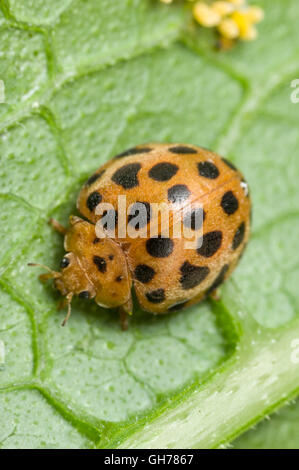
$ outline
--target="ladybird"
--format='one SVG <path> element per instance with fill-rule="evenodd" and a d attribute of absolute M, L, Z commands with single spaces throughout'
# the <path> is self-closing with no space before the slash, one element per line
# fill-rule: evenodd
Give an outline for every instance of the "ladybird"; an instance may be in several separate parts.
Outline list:
<path fill-rule="evenodd" d="M 49 272 L 40 276 L 42 280 L 54 278 L 54 285 L 65 298 L 64 303 L 68 305 L 68 312 L 63 325 L 69 317 L 72 297 L 76 295 L 83 299 L 94 299 L 97 304 L 106 308 L 119 308 L 123 330 L 127 327 L 127 314 L 132 314 L 132 286 L 141 308 L 154 314 L 163 314 L 188 307 L 210 295 L 215 296 L 216 290 L 231 274 L 235 268 L 249 238 L 251 205 L 248 186 L 243 176 L 230 161 L 205 148 L 183 144 L 162 144 L 152 143 L 134 147 L 117 155 L 92 174 L 81 189 L 77 202 L 77 208 L 82 217 L 70 216 L 70 228 L 65 228 L 52 219 L 51 224 L 64 235 L 64 246 L 66 253 L 60 263 L 60 272 L 46 268 Z M 162 206 L 170 212 L 167 234 L 163 226 L 163 211 L 154 219 L 154 208 Z M 181 236 L 176 236 L 175 230 L 181 228 Z M 191 247 L 185 244 L 192 239 Z M 99 210 L 102 205 L 109 208 Z"/>

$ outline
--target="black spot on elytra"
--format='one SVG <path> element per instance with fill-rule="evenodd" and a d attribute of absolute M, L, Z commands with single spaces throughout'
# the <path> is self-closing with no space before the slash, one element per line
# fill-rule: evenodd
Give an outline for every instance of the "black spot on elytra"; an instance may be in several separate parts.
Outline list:
<path fill-rule="evenodd" d="M 187 186 L 182 184 L 177 184 L 168 189 L 168 200 L 173 203 L 181 203 L 188 199 L 191 193 Z"/>
<path fill-rule="evenodd" d="M 129 149 L 115 156 L 114 159 L 116 159 L 128 156 L 144 153 L 147 153 L 151 151 L 152 149 L 148 147 L 144 147 L 136 148 L 138 147 L 134 147 Z"/>
<path fill-rule="evenodd" d="M 114 255 L 112 254 L 111 254 L 108 256 L 109 260 L 113 260 L 114 259 Z"/>
<path fill-rule="evenodd" d="M 150 220 L 151 216 L 151 211 L 150 204 L 147 202 L 140 202 L 138 201 L 132 205 L 130 209 L 130 211 L 128 215 L 128 224 L 135 227 L 137 230 L 146 226 Z M 138 219 L 134 219 L 137 218 L 138 215 Z M 136 220 L 135 224 L 134 220 Z M 142 203 L 143 207 L 141 205 Z"/>
<path fill-rule="evenodd" d="M 199 266 L 193 265 L 186 260 L 180 268 L 181 274 L 180 282 L 183 289 L 187 290 L 193 288 L 197 286 L 206 278 L 210 271 L 209 267 L 203 266 Z"/>
<path fill-rule="evenodd" d="M 101 223 L 104 229 L 109 230 L 114 230 L 117 224 L 118 220 L 118 213 L 115 209 L 104 210 L 103 212 L 101 220 Z M 102 218 L 105 217 L 105 219 Z"/>
<path fill-rule="evenodd" d="M 94 257 L 93 255 L 93 261 L 96 266 L 97 266 L 98 270 L 102 273 L 106 272 L 107 267 L 105 259 L 99 256 L 95 255 Z"/>
<path fill-rule="evenodd" d="M 239 247 L 242 242 L 244 238 L 245 232 L 245 224 L 243 221 L 239 226 L 235 233 L 232 244 L 232 249 L 235 250 Z"/>
<path fill-rule="evenodd" d="M 200 176 L 210 179 L 216 179 L 219 175 L 219 171 L 216 165 L 213 163 L 209 161 L 198 162 L 198 169 Z"/>
<path fill-rule="evenodd" d="M 151 267 L 147 265 L 143 264 L 139 264 L 141 265 L 137 265 L 134 271 L 134 275 L 137 280 L 141 282 L 146 284 L 152 280 L 155 274 L 155 270 Z"/>
<path fill-rule="evenodd" d="M 235 196 L 232 191 L 227 191 L 223 196 L 221 202 L 221 206 L 225 213 L 229 215 L 231 215 L 235 213 L 238 209 L 239 205 L 238 200 Z"/>
<path fill-rule="evenodd" d="M 85 186 L 89 186 L 101 177 L 105 171 L 106 170 L 103 170 L 97 173 L 95 173 L 91 176 L 88 179 L 85 184 Z"/>
<path fill-rule="evenodd" d="M 96 244 L 100 242 L 102 240 L 100 238 L 96 237 L 95 238 L 93 241 L 93 244 Z"/>
<path fill-rule="evenodd" d="M 149 254 L 154 257 L 162 258 L 170 256 L 173 250 L 174 244 L 173 240 L 169 238 L 163 238 L 160 236 L 156 237 L 158 238 L 149 238 L 146 242 L 146 249 Z"/>
<path fill-rule="evenodd" d="M 121 275 L 120 275 L 116 277 L 115 280 L 117 282 L 121 282 L 123 280 L 123 276 Z"/>
<path fill-rule="evenodd" d="M 235 171 L 237 171 L 237 169 L 233 163 L 225 158 L 221 157 L 223 158 L 221 158 L 224 163 L 231 169 Z"/>
<path fill-rule="evenodd" d="M 95 191 L 89 195 L 87 199 L 86 204 L 89 210 L 92 212 L 95 208 L 102 200 L 102 196 L 99 192 Z"/>
<path fill-rule="evenodd" d="M 184 308 L 188 302 L 190 300 L 188 300 L 181 302 L 182 303 L 172 305 L 172 306 L 167 309 L 170 312 L 175 312 L 180 310 Z"/>
<path fill-rule="evenodd" d="M 190 147 L 186 146 L 173 146 L 175 147 L 171 147 L 168 149 L 171 153 L 178 154 L 196 154 L 197 152 L 196 150 Z"/>
<path fill-rule="evenodd" d="M 207 233 L 199 240 L 202 240 L 202 245 L 198 248 L 197 249 L 197 253 L 204 257 L 211 257 L 217 252 L 221 245 L 222 239 L 222 232 L 220 231 L 212 231 Z"/>
<path fill-rule="evenodd" d="M 160 303 L 164 301 L 165 299 L 165 290 L 161 288 L 146 293 L 146 296 L 149 302 L 154 303 Z"/>
<path fill-rule="evenodd" d="M 225 264 L 222 268 L 217 276 L 211 285 L 206 292 L 208 294 L 212 293 L 212 292 L 220 286 L 223 282 L 226 274 L 229 268 L 229 264 Z"/>
<path fill-rule="evenodd" d="M 185 227 L 193 230 L 197 230 L 200 229 L 205 218 L 205 211 L 201 208 L 197 208 L 188 213 L 184 216 L 183 223 Z"/>
<path fill-rule="evenodd" d="M 115 172 L 112 176 L 112 181 L 121 186 L 125 189 L 130 189 L 139 185 L 138 179 L 137 177 L 138 173 L 141 168 L 141 167 L 140 163 L 131 163 L 121 167 L 117 170 Z"/>
<path fill-rule="evenodd" d="M 178 166 L 174 164 L 167 162 L 162 162 L 155 165 L 149 170 L 148 174 L 151 179 L 161 182 L 170 180 L 177 172 L 178 170 Z"/>
<path fill-rule="evenodd" d="M 66 257 L 62 258 L 62 259 L 60 263 L 60 268 L 64 269 L 65 268 L 70 264 L 70 260 Z"/>
<path fill-rule="evenodd" d="M 84 299 L 89 299 L 90 297 L 90 292 L 88 291 L 82 291 L 78 294 L 79 298 Z"/>

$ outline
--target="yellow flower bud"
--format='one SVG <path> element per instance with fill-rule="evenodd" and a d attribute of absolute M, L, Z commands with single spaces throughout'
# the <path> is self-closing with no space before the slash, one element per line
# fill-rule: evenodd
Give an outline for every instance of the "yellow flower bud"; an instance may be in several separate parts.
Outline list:
<path fill-rule="evenodd" d="M 227 0 L 231 3 L 236 7 L 239 7 L 244 5 L 245 4 L 245 0 Z"/>
<path fill-rule="evenodd" d="M 194 5 L 193 10 L 193 15 L 196 21 L 203 26 L 208 27 L 213 27 L 219 24 L 221 18 L 219 14 L 206 4 L 202 2 L 198 2 Z"/>
<path fill-rule="evenodd" d="M 253 23 L 257 23 L 263 20 L 264 18 L 264 13 L 263 9 L 257 6 L 251 6 L 253 7 L 249 7 L 247 11 L 247 14 L 249 18 Z"/>
<path fill-rule="evenodd" d="M 239 32 L 240 34 L 239 28 L 235 21 L 233 19 L 229 18 L 224 18 L 220 23 L 218 26 L 218 30 L 221 35 L 225 38 L 230 39 L 235 39 L 239 37 Z"/>
<path fill-rule="evenodd" d="M 216 12 L 222 17 L 230 14 L 234 11 L 234 7 L 232 4 L 227 1 L 215 1 L 212 5 L 212 9 Z"/>
<path fill-rule="evenodd" d="M 240 39 L 244 40 L 245 41 L 252 41 L 256 39 L 258 35 L 258 33 L 255 27 L 252 26 L 248 28 L 246 32 L 240 33 Z"/>
<path fill-rule="evenodd" d="M 252 24 L 247 15 L 246 12 L 240 11 L 235 11 L 231 16 L 232 20 L 236 23 L 239 29 L 239 34 L 240 38 L 244 37 L 248 34 L 248 30 L 252 27 Z"/>

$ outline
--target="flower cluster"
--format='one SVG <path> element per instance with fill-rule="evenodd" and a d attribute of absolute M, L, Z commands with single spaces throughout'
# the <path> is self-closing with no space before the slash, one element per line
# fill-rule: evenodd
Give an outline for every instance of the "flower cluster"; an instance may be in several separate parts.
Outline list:
<path fill-rule="evenodd" d="M 192 10 L 194 19 L 203 27 L 216 28 L 219 36 L 225 40 L 236 40 L 238 39 L 248 41 L 256 39 L 257 35 L 257 30 L 255 26 L 258 22 L 262 21 L 264 14 L 263 10 L 257 6 L 250 6 L 246 4 L 246 0 L 237 0 L 215 1 L 208 2 L 192 0 L 188 1 L 195 1 Z M 172 3 L 173 0 L 160 0 L 164 3 Z"/>

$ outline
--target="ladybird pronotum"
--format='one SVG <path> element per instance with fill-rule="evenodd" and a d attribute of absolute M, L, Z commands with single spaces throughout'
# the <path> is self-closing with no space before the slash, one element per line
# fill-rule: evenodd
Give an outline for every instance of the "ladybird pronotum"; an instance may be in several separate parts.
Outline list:
<path fill-rule="evenodd" d="M 94 299 L 98 305 L 108 308 L 120 307 L 122 315 L 122 325 L 126 326 L 125 314 L 132 312 L 131 290 L 133 286 L 139 303 L 144 310 L 157 314 L 163 314 L 187 307 L 214 293 L 221 283 L 228 278 L 236 266 L 249 238 L 251 205 L 247 182 L 242 175 L 232 163 L 209 150 L 192 145 L 180 144 L 154 144 L 150 143 L 132 148 L 116 156 L 101 167 L 86 181 L 78 196 L 77 208 L 82 217 L 70 216 L 70 228 L 66 229 L 55 221 L 51 221 L 55 228 L 64 235 L 64 245 L 66 252 L 60 264 L 61 272 L 51 271 L 41 276 L 43 280 L 53 278 L 55 286 L 65 298 L 69 317 L 71 298 L 75 295 L 85 299 Z M 168 234 L 164 233 L 162 210 L 154 225 L 154 206 L 161 204 L 171 212 L 168 227 Z M 119 198 L 125 198 L 124 214 L 120 213 Z M 138 231 L 140 236 L 134 237 L 129 234 L 129 230 Z M 186 242 L 192 238 L 194 244 L 186 249 Z M 109 208 L 102 211 L 97 210 L 108 202 Z M 124 236 L 119 235 L 122 223 L 125 228 Z M 181 231 L 181 237 L 174 236 L 178 227 Z M 144 207 L 143 219 L 139 214 Z"/>

